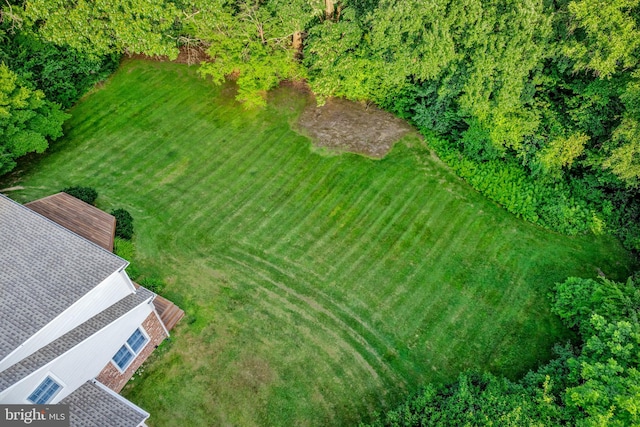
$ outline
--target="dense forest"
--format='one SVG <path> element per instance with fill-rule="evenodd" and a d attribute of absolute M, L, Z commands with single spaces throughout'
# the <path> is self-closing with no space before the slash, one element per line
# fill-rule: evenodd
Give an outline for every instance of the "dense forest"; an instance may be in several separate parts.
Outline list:
<path fill-rule="evenodd" d="M 116 68 L 123 53 L 176 58 L 181 49 L 206 58 L 198 68 L 202 76 L 220 84 L 229 77 L 237 80 L 237 99 L 247 108 L 262 108 L 268 91 L 284 80 L 305 80 L 320 102 L 331 96 L 375 104 L 411 122 L 426 138 L 431 148 L 454 170 L 480 192 L 523 219 L 563 234 L 608 233 L 617 236 L 630 251 L 640 249 L 640 0 L 483 0 L 342 0 L 5 0 L 0 18 L 0 175 L 13 170 L 19 157 L 31 152 L 43 152 L 50 142 L 61 136 L 67 108 Z M 381 417 L 381 423 L 394 425 L 453 424 L 541 424 L 630 425 L 640 423 L 639 355 L 640 328 L 637 317 L 640 296 L 632 278 L 627 284 L 572 278 L 557 286 L 552 308 L 581 338 L 574 346 L 558 346 L 558 357 L 518 382 L 479 373 L 464 373 L 455 384 L 430 387 L 397 410 Z"/>

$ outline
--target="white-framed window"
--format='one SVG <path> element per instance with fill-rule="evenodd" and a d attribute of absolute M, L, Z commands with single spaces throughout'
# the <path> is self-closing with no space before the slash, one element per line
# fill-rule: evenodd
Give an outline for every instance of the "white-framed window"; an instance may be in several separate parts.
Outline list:
<path fill-rule="evenodd" d="M 117 366 L 120 371 L 125 371 L 126 369 L 145 346 L 149 339 L 141 328 L 137 328 L 113 357 L 112 362 Z"/>
<path fill-rule="evenodd" d="M 58 392 L 64 387 L 60 384 L 50 376 L 47 376 L 33 392 L 28 396 L 27 400 L 34 404 L 45 404 L 49 403 Z"/>

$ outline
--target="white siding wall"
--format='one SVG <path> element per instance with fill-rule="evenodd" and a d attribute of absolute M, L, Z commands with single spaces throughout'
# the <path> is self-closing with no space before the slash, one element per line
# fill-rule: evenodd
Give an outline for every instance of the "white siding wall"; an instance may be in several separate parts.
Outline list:
<path fill-rule="evenodd" d="M 0 372 L 6 369 L 64 334 L 115 303 L 126 296 L 134 292 L 134 288 L 125 272 L 114 272 L 95 288 L 80 299 L 34 335 L 0 362 Z"/>
<path fill-rule="evenodd" d="M 14 404 L 28 403 L 27 398 L 48 375 L 61 382 L 63 388 L 50 403 L 54 405 L 87 381 L 97 376 L 134 331 L 140 326 L 153 309 L 152 304 L 143 303 L 84 341 L 69 351 L 6 390 L 0 394 L 0 402 L 6 404 L 16 403 Z"/>

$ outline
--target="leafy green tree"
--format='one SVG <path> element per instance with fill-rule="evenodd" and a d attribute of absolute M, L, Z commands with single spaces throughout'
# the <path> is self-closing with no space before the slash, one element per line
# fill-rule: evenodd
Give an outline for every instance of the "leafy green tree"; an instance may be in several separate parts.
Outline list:
<path fill-rule="evenodd" d="M 454 383 L 439 387 L 429 386 L 397 409 L 387 412 L 382 420 L 377 421 L 374 425 L 397 426 L 515 426 L 543 426 L 556 424 L 555 419 L 545 412 L 545 407 L 530 397 L 524 387 L 505 378 L 500 378 L 490 374 L 462 373 Z"/>
<path fill-rule="evenodd" d="M 633 79 L 628 84 L 625 91 L 620 98 L 625 107 L 621 123 L 613 132 L 611 140 L 612 148 L 609 157 L 604 160 L 603 167 L 608 168 L 628 185 L 632 187 L 637 187 L 640 183 L 640 71 L 636 71 L 633 75 Z"/>
<path fill-rule="evenodd" d="M 568 374 L 568 386 L 563 395 L 564 403 L 577 425 L 592 426 L 619 426 L 638 425 L 640 421 L 640 346 L 640 323 L 638 317 L 640 310 L 640 290 L 630 277 L 626 283 L 619 283 L 603 278 L 596 280 L 571 277 L 557 285 L 553 300 L 552 310 L 558 314 L 569 327 L 578 327 L 584 341 L 580 355 L 567 359 Z"/>
<path fill-rule="evenodd" d="M 624 321 L 610 321 L 597 314 L 591 316 L 589 329 L 594 332 L 586 341 L 580 356 L 568 361 L 570 378 L 574 379 L 574 386 L 568 388 L 565 393 L 565 402 L 570 410 L 574 411 L 579 425 L 590 426 L 629 426 L 640 425 L 640 338 L 640 325 L 635 315 Z"/>
<path fill-rule="evenodd" d="M 281 26 L 284 31 L 291 40 L 291 47 L 298 55 L 302 55 L 303 39 L 306 35 L 307 30 L 322 13 L 323 0 L 270 0 L 262 7 L 266 7 L 270 13 Z M 325 2 L 332 3 L 330 0 L 325 0 Z"/>
<path fill-rule="evenodd" d="M 207 1 L 196 0 L 190 3 L 190 9 L 194 11 L 185 23 L 189 32 L 208 46 L 207 52 L 212 61 L 201 64 L 200 72 L 205 76 L 209 76 L 219 85 L 228 76 L 236 77 L 239 90 L 237 98 L 248 108 L 265 105 L 267 91 L 277 86 L 281 81 L 289 79 L 299 79 L 304 77 L 304 70 L 296 59 L 299 49 L 304 28 L 318 12 L 313 1 L 298 0 L 294 2 L 286 2 L 279 0 L 264 2 L 256 0 L 238 0 L 234 2 L 221 0 Z"/>
<path fill-rule="evenodd" d="M 579 70 L 591 70 L 603 78 L 611 77 L 617 70 L 633 67 L 637 64 L 640 45 L 640 32 L 637 23 L 639 0 L 577 0 L 569 3 L 568 9 L 571 15 L 570 31 L 576 35 L 565 45 L 564 52 L 575 61 L 574 69 Z"/>
<path fill-rule="evenodd" d="M 377 83 L 369 84 L 369 82 L 379 82 L 380 79 L 373 70 L 366 46 L 363 42 L 364 28 L 354 8 L 348 7 L 342 13 L 339 21 L 326 20 L 310 29 L 305 45 L 304 54 L 304 63 L 308 71 L 310 86 L 321 102 L 327 97 L 332 96 L 343 97 L 354 100 L 375 100 L 375 96 L 370 87 L 377 87 Z"/>
<path fill-rule="evenodd" d="M 582 335 L 588 337 L 595 333 L 591 320 L 594 314 L 605 318 L 609 321 L 620 321 L 635 317 L 640 310 L 640 291 L 631 277 L 624 283 L 619 283 L 602 277 L 596 280 L 571 277 L 556 285 L 553 295 L 552 311 L 560 316 L 568 327 L 579 328 Z"/>
<path fill-rule="evenodd" d="M 22 23 L 22 18 L 20 14 L 20 3 L 13 0 L 5 0 L 4 4 L 0 5 L 0 25 L 8 28 L 13 31 L 20 27 Z M 0 31 L 0 40 L 7 34 L 4 31 Z"/>
<path fill-rule="evenodd" d="M 71 2 L 63 0 L 26 0 L 24 16 L 38 26 L 38 33 L 46 39 L 59 45 L 67 45 L 73 48 L 99 56 L 115 53 L 138 53 L 152 56 L 165 55 L 172 59 L 176 59 L 178 52 L 175 41 L 171 36 L 171 30 L 178 14 L 173 2 L 166 0 L 79 0 Z"/>
<path fill-rule="evenodd" d="M 7 67 L 4 63 L 0 63 L 0 175 L 9 171 L 15 166 L 15 159 L 28 153 L 33 152 L 41 153 L 47 148 L 49 139 L 54 140 L 62 135 L 62 124 L 68 116 L 62 112 L 58 106 L 44 99 L 44 94 L 38 90 L 31 90 L 19 82 L 18 76 Z"/>
<path fill-rule="evenodd" d="M 67 46 L 58 46 L 52 43 L 43 41 L 35 34 L 23 31 L 13 31 L 5 44 L 0 46 L 0 57 L 10 69 L 20 75 L 23 81 L 32 88 L 42 90 L 48 100 L 59 104 L 64 108 L 69 108 L 92 86 L 98 81 L 103 79 L 117 67 L 119 56 L 111 54 L 105 57 L 97 58 Z"/>
<path fill-rule="evenodd" d="M 545 54 L 545 47 L 551 30 L 549 17 L 544 13 L 542 1 L 533 0 L 518 2 L 466 0 L 458 2 L 439 0 L 426 5 L 419 1 L 381 0 L 375 8 L 359 16 L 355 7 L 345 7 L 338 22 L 327 21 L 311 30 L 305 53 L 312 88 L 322 96 L 341 96 L 358 100 L 370 100 L 398 111 L 397 105 L 407 109 L 406 102 L 397 100 L 408 95 L 414 97 L 412 114 L 418 125 L 431 130 L 450 131 L 442 123 L 473 129 L 470 134 L 483 144 L 499 150 L 507 148 L 519 149 L 524 136 L 534 133 L 539 118 L 528 106 L 531 101 L 531 75 Z"/>
<path fill-rule="evenodd" d="M 640 123 L 636 120 L 625 118 L 619 127 L 615 130 L 612 140 L 619 146 L 612 150 L 611 155 L 603 162 L 603 166 L 610 169 L 613 173 L 626 182 L 629 186 L 636 187 L 640 184 Z"/>
<path fill-rule="evenodd" d="M 537 152 L 539 161 L 546 173 L 551 175 L 560 176 L 563 168 L 571 168 L 576 158 L 583 154 L 585 145 L 589 140 L 589 136 L 583 133 L 576 133 L 566 138 L 560 137 L 554 139 L 544 148 Z"/>

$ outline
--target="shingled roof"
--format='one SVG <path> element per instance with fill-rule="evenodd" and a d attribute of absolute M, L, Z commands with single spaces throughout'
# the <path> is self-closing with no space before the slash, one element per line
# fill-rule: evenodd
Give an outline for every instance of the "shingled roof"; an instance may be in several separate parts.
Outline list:
<path fill-rule="evenodd" d="M 76 427 L 138 427 L 149 417 L 148 413 L 98 383 L 88 381 L 60 402 L 60 404 L 68 404 L 70 411 L 70 425 Z"/>
<path fill-rule="evenodd" d="M 50 343 L 0 373 L 0 393 L 22 379 L 59 357 L 136 307 L 153 299 L 154 293 L 140 286 L 135 293 L 127 296 Z"/>
<path fill-rule="evenodd" d="M 113 273 L 125 267 L 127 262 L 95 244 L 75 234 L 61 226 L 0 194 L 0 325 L 0 361 L 35 333 L 59 315 Z"/>

